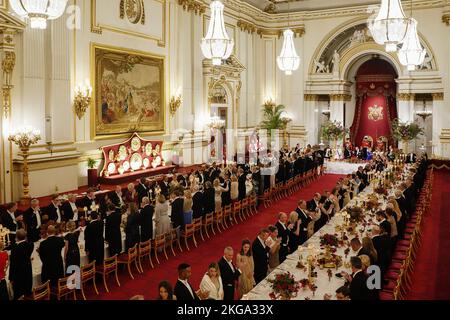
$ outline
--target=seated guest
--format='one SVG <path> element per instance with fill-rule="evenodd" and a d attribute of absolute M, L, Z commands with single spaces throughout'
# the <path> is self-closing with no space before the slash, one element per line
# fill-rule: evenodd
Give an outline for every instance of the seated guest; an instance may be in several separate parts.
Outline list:
<path fill-rule="evenodd" d="M 39 255 L 42 262 L 41 281 L 43 283 L 50 279 L 50 286 L 56 286 L 58 282 L 58 279 L 63 278 L 65 273 L 64 270 L 64 266 L 62 257 L 61 252 L 65 246 L 65 242 L 61 237 L 57 237 L 56 234 L 55 227 L 51 224 L 47 229 L 47 238 L 40 243 L 38 250 Z"/>
<path fill-rule="evenodd" d="M 48 205 L 44 211 L 50 221 L 54 221 L 56 223 L 60 223 L 62 222 L 62 218 L 61 201 L 58 194 L 55 194 L 51 196 L 51 202 L 49 206 Z"/>
<path fill-rule="evenodd" d="M 349 275 L 344 272 L 342 273 L 350 283 L 349 287 L 350 293 L 350 300 L 372 300 L 374 296 L 370 290 L 367 285 L 367 280 L 368 276 L 362 271 L 362 263 L 360 257 L 351 257 L 350 261 L 352 270 L 352 276 Z"/>
<path fill-rule="evenodd" d="M 26 241 L 27 235 L 25 230 L 21 229 L 17 231 L 15 244 L 12 247 L 10 256 L 9 275 L 9 280 L 12 285 L 14 293 L 14 301 L 22 297 L 22 296 L 31 294 L 33 281 L 31 257 L 34 250 L 34 244 Z"/>
<path fill-rule="evenodd" d="M 219 267 L 217 263 L 211 263 L 208 268 L 208 270 L 203 277 L 200 284 L 200 290 L 205 293 L 206 299 L 211 300 L 224 300 L 224 284 L 222 282 L 221 271 L 219 271 Z M 233 300 L 231 296 L 231 299 L 225 299 L 226 300 Z M 233 289 L 234 291 L 234 284 Z"/>
<path fill-rule="evenodd" d="M 116 207 L 121 208 L 124 206 L 125 206 L 125 204 L 123 196 L 122 189 L 120 185 L 116 185 L 115 188 L 115 192 L 111 193 L 109 196 L 112 202 Z"/>
<path fill-rule="evenodd" d="M 134 246 L 140 242 L 140 237 L 139 228 L 140 216 L 136 204 L 132 202 L 128 204 L 127 216 L 127 220 L 125 228 L 126 240 L 126 251 Z"/>
<path fill-rule="evenodd" d="M 232 247 L 225 248 L 223 257 L 220 260 L 218 266 L 220 269 L 220 273 L 222 277 L 223 289 L 224 293 L 223 300 L 227 300 L 230 301 L 234 300 L 235 285 L 241 274 L 241 271 L 234 265 L 233 261 L 234 253 Z"/>
<path fill-rule="evenodd" d="M 176 296 L 173 293 L 172 285 L 167 281 L 163 281 L 159 283 L 158 288 L 158 296 L 157 300 L 177 300 Z"/>
<path fill-rule="evenodd" d="M 268 257 L 269 248 L 266 244 L 266 241 L 270 234 L 270 231 L 267 229 L 262 229 L 259 233 L 257 237 L 253 242 L 252 246 L 252 250 L 255 269 L 254 272 L 254 277 L 256 284 L 257 284 L 266 278 L 268 269 L 268 261 L 269 255 Z"/>
<path fill-rule="evenodd" d="M 69 221 L 66 225 L 68 232 L 64 237 L 65 243 L 65 247 L 64 252 L 66 271 L 69 266 L 76 266 L 80 267 L 80 252 L 79 248 L 78 243 L 80 232 L 79 230 L 76 230 L 76 225 L 74 221 Z"/>
<path fill-rule="evenodd" d="M 184 228 L 184 221 L 183 210 L 184 200 L 182 196 L 183 195 L 180 190 L 179 192 L 178 190 L 173 194 L 172 194 L 174 198 L 172 199 L 171 208 L 171 219 L 172 225 L 174 229 L 180 227 L 180 229 Z"/>
<path fill-rule="evenodd" d="M 153 238 L 153 222 L 154 208 L 150 203 L 150 201 L 148 197 L 143 197 L 142 200 L 141 204 L 142 208 L 140 212 L 140 216 L 141 236 L 141 241 L 144 242 L 149 240 Z"/>
<path fill-rule="evenodd" d="M 195 186 L 193 189 L 192 203 L 193 219 L 201 218 L 203 215 L 203 192 L 199 190 L 199 186 Z"/>
<path fill-rule="evenodd" d="M 125 191 L 124 197 L 124 201 L 126 204 L 133 203 L 137 203 L 138 199 L 138 195 L 135 189 L 135 187 L 133 183 L 129 183 L 127 186 L 127 188 Z"/>
<path fill-rule="evenodd" d="M 244 294 L 246 294 L 252 290 L 255 284 L 255 281 L 253 277 L 254 271 L 254 263 L 251 248 L 251 242 L 247 239 L 242 241 L 241 250 L 237 255 L 236 260 L 236 265 L 241 272 L 238 283 L 239 283 L 239 295 L 241 299 Z"/>
<path fill-rule="evenodd" d="M 4 243 L 0 241 L 0 301 L 9 301 L 9 297 L 7 284 L 6 279 L 6 272 L 8 264 L 8 252 L 4 250 Z"/>
<path fill-rule="evenodd" d="M 142 200 L 145 197 L 149 197 L 149 191 L 146 178 L 140 178 L 139 182 L 136 187 L 136 191 L 138 199 L 138 205 L 141 206 Z"/>
<path fill-rule="evenodd" d="M 102 264 L 104 259 L 104 225 L 103 221 L 99 219 L 99 213 L 93 211 L 90 216 L 91 221 L 89 223 L 86 227 L 84 234 L 85 242 L 85 250 L 88 257 L 90 263 L 95 260 L 97 264 Z"/>
<path fill-rule="evenodd" d="M 169 201 L 167 201 L 164 195 L 160 194 L 157 198 L 157 202 L 155 208 L 155 235 L 158 236 L 166 233 L 170 231 L 171 229 L 171 223 L 169 215 L 168 217 L 169 207 Z"/>
<path fill-rule="evenodd" d="M 68 197 L 68 201 L 65 202 L 62 206 L 63 215 L 63 219 L 65 222 L 72 221 L 78 223 L 78 209 L 76 205 L 76 195 L 74 194 L 69 194 Z"/>
<path fill-rule="evenodd" d="M 117 254 L 118 256 L 122 251 L 122 242 L 121 227 L 120 229 L 122 218 L 121 213 L 121 209 L 112 204 L 111 203 L 106 212 L 105 225 L 105 241 L 108 242 L 109 254 L 111 257 Z"/>
<path fill-rule="evenodd" d="M 27 228 L 28 241 L 32 242 L 36 242 L 40 239 L 41 227 L 42 224 L 41 219 L 41 214 L 39 204 L 39 200 L 33 199 L 30 204 L 31 204 L 30 208 L 24 212 L 23 216 L 25 224 Z"/>
<path fill-rule="evenodd" d="M 192 273 L 190 264 L 183 263 L 178 266 L 178 279 L 174 289 L 174 293 L 178 300 L 199 300 L 199 298 L 191 285 L 190 286 L 189 279 Z"/>

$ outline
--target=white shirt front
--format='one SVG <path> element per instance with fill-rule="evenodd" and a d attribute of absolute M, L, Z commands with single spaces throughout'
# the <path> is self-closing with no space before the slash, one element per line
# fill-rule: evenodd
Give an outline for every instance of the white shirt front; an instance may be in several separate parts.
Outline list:
<path fill-rule="evenodd" d="M 37 224 L 36 229 L 39 229 L 41 226 L 41 218 L 39 209 L 35 208 L 37 209 L 33 210 L 33 211 L 36 216 Z"/>
<path fill-rule="evenodd" d="M 10 216 L 11 217 L 13 222 L 16 226 L 16 230 L 18 225 L 14 214 L 15 213 L 12 213 L 7 210 L 7 212 Z M 11 230 L 10 231 L 11 234 L 16 234 L 16 232 Z"/>
<path fill-rule="evenodd" d="M 190 285 L 189 284 L 187 280 L 185 280 L 177 279 L 184 284 L 191 294 L 194 299 L 195 297 L 195 296 Z"/>
<path fill-rule="evenodd" d="M 235 269 L 232 263 L 232 261 L 229 261 L 224 257 L 225 260 L 230 267 L 233 272 L 235 272 Z"/>
<path fill-rule="evenodd" d="M 69 202 L 71 207 L 74 214 L 72 220 L 73 221 L 78 221 L 78 208 L 77 208 L 75 203 L 73 202 Z"/>
<path fill-rule="evenodd" d="M 61 223 L 61 214 L 59 206 L 58 206 L 53 203 L 53 204 L 56 209 L 57 217 L 57 221 L 55 222 L 60 223 Z"/>

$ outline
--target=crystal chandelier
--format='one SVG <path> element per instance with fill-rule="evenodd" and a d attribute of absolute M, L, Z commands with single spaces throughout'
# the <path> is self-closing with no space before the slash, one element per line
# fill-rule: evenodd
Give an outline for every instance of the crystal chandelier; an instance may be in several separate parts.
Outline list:
<path fill-rule="evenodd" d="M 286 75 L 291 75 L 293 70 L 294 71 L 298 69 L 300 63 L 300 59 L 296 52 L 296 51 L 293 39 L 294 32 L 290 29 L 288 29 L 283 32 L 284 36 L 284 40 L 281 52 L 277 59 L 277 63 L 280 70 L 284 71 Z"/>
<path fill-rule="evenodd" d="M 406 37 L 401 49 L 399 50 L 398 55 L 401 64 L 407 67 L 409 71 L 415 70 L 416 66 L 419 66 L 423 64 L 426 54 L 426 50 L 422 47 L 417 31 L 417 21 L 411 17 Z"/>
<path fill-rule="evenodd" d="M 397 45 L 402 43 L 404 40 L 407 32 L 409 19 L 405 15 L 400 0 L 382 0 L 380 9 L 376 18 L 368 21 L 368 27 L 376 43 L 386 46 L 386 52 L 397 52 Z"/>
<path fill-rule="evenodd" d="M 9 137 L 9 141 L 13 142 L 19 146 L 21 148 L 28 148 L 32 145 L 36 143 L 41 139 L 40 132 L 39 130 L 35 130 L 30 127 L 26 126 L 15 130 L 11 133 Z"/>
<path fill-rule="evenodd" d="M 202 40 L 201 45 L 201 49 L 204 56 L 208 59 L 212 59 L 213 65 L 221 65 L 221 61 L 229 58 L 232 52 L 234 45 L 234 40 L 229 38 L 225 27 L 223 15 L 224 5 L 219 1 L 217 0 L 212 2 L 210 6 L 211 10 L 211 17 L 207 34 Z"/>
<path fill-rule="evenodd" d="M 211 117 L 209 121 L 208 126 L 213 129 L 221 129 L 225 127 L 225 120 L 223 120 L 219 117 L 216 115 L 215 115 Z"/>
<path fill-rule="evenodd" d="M 31 28 L 36 29 L 46 29 L 47 24 L 47 20 L 51 20 L 59 18 L 63 14 L 67 4 L 68 0 L 9 0 L 10 4 L 13 10 L 21 17 L 30 19 Z"/>
<path fill-rule="evenodd" d="M 423 103 L 423 110 L 417 111 L 416 110 L 416 115 L 422 118 L 424 122 L 425 122 L 428 117 L 432 115 L 432 111 L 431 110 L 427 110 L 426 104 L 426 100 L 424 100 Z"/>

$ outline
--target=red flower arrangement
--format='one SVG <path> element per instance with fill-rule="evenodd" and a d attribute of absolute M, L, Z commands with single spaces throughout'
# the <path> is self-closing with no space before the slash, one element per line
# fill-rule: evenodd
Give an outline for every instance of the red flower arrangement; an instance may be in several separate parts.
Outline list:
<path fill-rule="evenodd" d="M 289 272 L 280 274 L 276 274 L 274 279 L 270 279 L 268 280 L 272 285 L 273 294 L 271 294 L 271 297 L 275 296 L 276 297 L 277 295 L 285 299 L 289 299 L 296 296 L 301 287 L 300 282 L 295 280 L 294 276 Z"/>
<path fill-rule="evenodd" d="M 320 244 L 323 246 L 327 246 L 337 247 L 339 244 L 339 240 L 336 235 L 326 234 L 321 237 L 321 239 Z"/>

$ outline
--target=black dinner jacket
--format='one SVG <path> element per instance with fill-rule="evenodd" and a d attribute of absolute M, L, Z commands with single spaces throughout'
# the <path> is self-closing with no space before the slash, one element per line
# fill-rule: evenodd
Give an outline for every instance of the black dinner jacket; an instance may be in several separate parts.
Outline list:
<path fill-rule="evenodd" d="M 287 227 L 287 225 L 285 229 L 283 226 L 280 222 L 281 221 L 276 221 L 278 222 L 274 225 L 277 227 L 278 231 L 278 236 L 281 237 L 281 243 L 282 245 L 286 245 L 288 244 L 290 231 Z"/>
<path fill-rule="evenodd" d="M 142 185 L 140 182 L 136 187 L 136 191 L 138 195 L 138 203 L 141 204 L 143 198 L 149 196 L 148 191 L 150 190 L 146 187 L 148 186 Z"/>
<path fill-rule="evenodd" d="M 193 218 L 195 219 L 199 218 L 203 216 L 203 207 L 204 197 L 203 192 L 199 191 L 193 195 L 193 203 L 192 207 L 193 213 Z"/>
<path fill-rule="evenodd" d="M 174 288 L 174 295 L 176 296 L 177 300 L 200 300 L 195 291 L 190 283 L 189 284 L 190 287 L 194 296 L 194 298 L 186 286 L 180 281 L 178 279 Z"/>
<path fill-rule="evenodd" d="M 153 238 L 153 222 L 154 208 L 151 204 L 147 205 L 141 209 L 140 219 L 141 231 L 141 241 L 143 241 L 144 242 Z"/>
<path fill-rule="evenodd" d="M 56 222 L 58 218 L 57 212 L 57 208 L 53 203 L 49 203 L 51 204 L 45 208 L 44 212 L 48 217 L 48 219 Z M 61 206 L 60 205 L 59 209 L 61 217 L 61 221 L 63 218 L 63 214 Z"/>
<path fill-rule="evenodd" d="M 120 207 L 120 199 L 118 194 L 115 191 L 113 192 L 108 195 L 113 204 L 117 207 Z M 120 196 L 122 197 L 122 201 L 124 202 L 123 198 L 123 194 Z"/>
<path fill-rule="evenodd" d="M 12 232 L 18 231 L 17 230 L 17 228 L 20 227 L 19 223 L 16 225 L 11 217 L 6 210 L 3 212 L 1 212 L 0 217 L 0 224 Z M 16 213 L 15 216 L 17 217 Z"/>
<path fill-rule="evenodd" d="M 373 299 L 373 295 L 372 295 L 370 290 L 367 286 L 367 275 L 362 271 L 359 272 L 355 274 L 350 284 L 350 299 L 353 300 L 371 300 Z"/>
<path fill-rule="evenodd" d="M 16 286 L 20 282 L 22 289 L 24 289 L 24 293 L 28 294 L 32 288 L 32 269 L 31 256 L 34 250 L 34 243 L 25 241 L 18 244 L 14 244 L 11 249 L 10 261 L 9 272 L 9 280 L 15 283 Z"/>
<path fill-rule="evenodd" d="M 245 198 L 246 194 L 246 185 L 245 187 L 246 178 L 245 174 L 242 174 L 242 175 L 238 177 L 238 199 L 241 200 Z"/>
<path fill-rule="evenodd" d="M 63 218 L 62 219 L 67 222 L 68 221 L 73 219 L 74 215 L 74 213 L 69 201 L 65 201 L 61 207 L 60 212 L 62 208 L 62 214 Z"/>
<path fill-rule="evenodd" d="M 164 181 L 160 181 L 162 182 L 159 184 L 161 190 L 161 194 L 162 194 L 167 198 L 169 195 L 169 183 L 166 184 Z"/>
<path fill-rule="evenodd" d="M 32 242 L 37 242 L 40 238 L 40 229 L 37 229 L 37 223 L 38 223 L 36 215 L 35 215 L 33 210 L 31 207 L 25 211 L 23 215 L 24 221 L 27 228 L 27 232 L 28 240 Z M 39 209 L 38 213 L 41 218 L 42 216 Z M 42 223 L 42 218 L 41 221 Z"/>
<path fill-rule="evenodd" d="M 171 207 L 172 205 L 171 216 L 171 220 L 173 224 L 173 228 L 178 228 L 176 227 L 181 226 L 183 228 L 184 223 L 183 208 L 184 202 L 183 198 L 177 198 L 172 202 Z"/>
<path fill-rule="evenodd" d="M 220 271 L 220 275 L 222 280 L 223 287 L 225 287 L 229 285 L 234 285 L 235 283 L 238 279 L 241 274 L 241 273 L 233 263 L 234 269 L 234 273 L 233 271 L 230 267 L 226 260 L 222 257 L 218 263 Z"/>
<path fill-rule="evenodd" d="M 269 249 L 268 247 L 264 248 L 260 241 L 258 237 L 253 241 L 252 245 L 252 249 L 254 264 L 254 266 L 255 280 L 259 274 L 263 279 L 267 275 L 268 265 L 268 255 Z"/>

